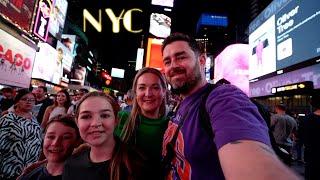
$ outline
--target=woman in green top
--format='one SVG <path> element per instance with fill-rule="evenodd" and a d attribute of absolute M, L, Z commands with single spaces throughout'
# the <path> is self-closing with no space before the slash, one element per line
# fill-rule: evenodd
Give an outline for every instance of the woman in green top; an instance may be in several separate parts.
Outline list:
<path fill-rule="evenodd" d="M 166 82 L 160 71 L 152 68 L 142 68 L 136 75 L 133 82 L 134 99 L 132 111 L 127 113 L 123 111 L 119 113 L 120 123 L 114 133 L 121 138 L 124 142 L 134 146 L 143 153 L 148 163 L 148 165 L 151 170 L 150 172 L 146 172 L 146 176 L 159 179 L 161 176 L 161 170 L 160 166 L 162 141 L 164 133 L 167 127 L 168 120 L 165 116 L 166 92 Z"/>

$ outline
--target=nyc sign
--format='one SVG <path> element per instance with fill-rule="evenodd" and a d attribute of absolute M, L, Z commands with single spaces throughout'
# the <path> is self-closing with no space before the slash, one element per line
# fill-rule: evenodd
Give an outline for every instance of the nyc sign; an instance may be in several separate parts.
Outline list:
<path fill-rule="evenodd" d="M 140 12 L 138 13 L 144 12 L 140 9 L 135 8 L 125 11 L 125 9 L 122 10 L 119 16 L 115 15 L 112 9 L 108 8 L 104 10 L 106 14 L 111 21 L 112 23 L 112 32 L 115 33 L 119 33 L 120 31 L 120 26 L 121 20 L 126 30 L 132 33 L 138 33 L 142 32 L 142 29 L 132 29 L 132 13 L 135 12 Z M 99 9 L 99 18 L 98 20 L 94 17 L 91 14 L 87 9 L 83 9 L 83 31 L 86 32 L 87 28 L 87 22 L 88 22 L 99 32 L 103 31 L 102 30 L 102 11 L 103 10 Z"/>

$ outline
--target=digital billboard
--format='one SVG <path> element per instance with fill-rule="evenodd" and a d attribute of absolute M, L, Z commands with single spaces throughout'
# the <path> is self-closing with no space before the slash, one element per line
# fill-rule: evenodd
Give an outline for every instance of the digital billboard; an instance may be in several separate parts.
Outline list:
<path fill-rule="evenodd" d="M 55 8 L 52 8 L 50 21 L 49 30 L 50 34 L 51 34 L 56 37 L 57 37 L 57 35 L 62 33 L 64 27 L 66 16 L 68 4 L 69 3 L 65 0 L 55 0 L 54 7 Z"/>
<path fill-rule="evenodd" d="M 162 44 L 163 40 L 164 39 L 148 38 L 147 52 L 146 61 L 146 67 L 151 67 L 155 68 L 159 70 L 161 70 L 163 69 L 163 65 L 161 49 Z"/>
<path fill-rule="evenodd" d="M 169 7 L 173 7 L 174 3 L 174 0 L 152 0 L 151 3 L 153 5 L 164 6 Z"/>
<path fill-rule="evenodd" d="M 168 16 L 164 14 L 158 13 L 151 13 L 150 18 L 150 25 L 149 32 L 153 35 L 160 38 L 165 38 L 170 35 L 171 31 L 171 18 Z"/>
<path fill-rule="evenodd" d="M 33 67 L 36 50 L 32 48 L 6 32 L 0 29 L 0 84 L 12 85 L 13 86 L 28 88 L 31 80 L 31 75 Z"/>
<path fill-rule="evenodd" d="M 33 15 L 34 8 L 36 0 L 25 0 L 15 1 L 3 0 L 5 1 L 0 1 L 0 14 L 6 17 L 14 24 L 27 31 L 30 31 L 31 23 Z"/>
<path fill-rule="evenodd" d="M 111 76 L 114 77 L 120 78 L 124 78 L 124 74 L 125 70 L 124 69 L 112 68 L 111 71 Z"/>
<path fill-rule="evenodd" d="M 57 50 L 53 48 L 53 47 L 46 43 L 41 43 L 41 42 L 38 44 L 39 50 L 36 54 L 34 66 L 32 74 L 32 78 L 36 78 L 45 80 L 53 83 L 58 84 L 60 83 L 61 73 L 61 68 L 62 66 L 60 62 L 58 61 Z"/>
<path fill-rule="evenodd" d="M 297 0 L 274 0 L 254 21 L 250 23 L 249 30 L 250 60 L 250 79 L 262 76 L 271 72 L 277 71 L 301 62 L 320 56 L 320 36 L 317 35 L 320 27 L 320 1 L 316 0 L 301 1 Z"/>
<path fill-rule="evenodd" d="M 220 79 L 224 79 L 228 80 L 231 84 L 235 85 L 248 95 L 249 95 L 249 57 L 248 53 L 249 49 L 249 45 L 247 44 L 234 44 L 227 47 L 215 58 L 214 75 L 215 82 L 219 81 Z"/>
<path fill-rule="evenodd" d="M 48 31 L 50 19 L 50 14 L 52 10 L 53 6 L 54 0 L 39 0 L 36 12 L 36 16 L 33 31 L 33 33 L 38 37 L 45 42 L 46 42 L 48 34 Z"/>

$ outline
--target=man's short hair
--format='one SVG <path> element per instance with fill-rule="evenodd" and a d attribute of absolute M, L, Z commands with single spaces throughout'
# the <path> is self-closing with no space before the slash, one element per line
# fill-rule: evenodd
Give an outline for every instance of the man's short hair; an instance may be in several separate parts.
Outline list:
<path fill-rule="evenodd" d="M 201 49 L 199 45 L 195 39 L 190 37 L 190 36 L 186 34 L 180 33 L 176 32 L 178 33 L 173 33 L 166 38 L 163 42 L 161 50 L 162 54 L 164 49 L 168 44 L 170 44 L 176 41 L 183 41 L 187 42 L 190 47 L 194 52 L 199 54 L 202 53 Z"/>
<path fill-rule="evenodd" d="M 4 93 L 13 93 L 14 92 L 13 88 L 9 87 L 6 87 L 2 88 L 1 92 Z"/>
<path fill-rule="evenodd" d="M 44 92 L 47 93 L 47 87 L 43 86 L 39 86 L 37 87 L 43 89 Z"/>

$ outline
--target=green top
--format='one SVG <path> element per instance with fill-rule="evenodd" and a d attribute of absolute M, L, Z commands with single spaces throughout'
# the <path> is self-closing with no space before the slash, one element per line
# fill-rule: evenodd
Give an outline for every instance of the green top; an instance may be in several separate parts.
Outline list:
<path fill-rule="evenodd" d="M 136 135 L 133 136 L 130 143 L 135 144 L 136 146 L 143 154 L 147 159 L 151 166 L 155 167 L 150 169 L 160 169 L 161 154 L 162 144 L 164 133 L 167 127 L 168 122 L 169 118 L 163 117 L 156 119 L 152 119 L 139 115 L 138 117 L 140 121 L 138 127 L 136 131 Z M 120 122 L 115 129 L 115 135 L 119 137 L 121 136 L 121 132 L 131 112 L 120 111 L 118 115 Z"/>

